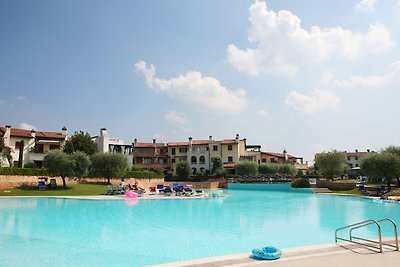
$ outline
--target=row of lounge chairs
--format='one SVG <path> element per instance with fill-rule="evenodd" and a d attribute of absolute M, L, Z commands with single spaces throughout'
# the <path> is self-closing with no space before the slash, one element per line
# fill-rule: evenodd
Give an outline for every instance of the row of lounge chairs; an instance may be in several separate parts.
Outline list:
<path fill-rule="evenodd" d="M 157 193 L 159 194 L 163 194 L 168 196 L 174 194 L 177 196 L 184 196 L 199 195 L 203 194 L 203 190 L 194 190 L 191 185 L 174 183 L 171 185 L 167 185 L 159 184 L 155 187 L 153 186 L 149 188 L 149 195 L 153 195 Z M 120 185 L 121 186 L 114 186 L 108 185 L 106 195 L 125 195 L 127 188 Z M 139 194 L 137 195 L 140 197 L 146 192 L 145 190 L 140 188 L 141 189 L 135 190 L 134 191 Z"/>
<path fill-rule="evenodd" d="M 233 178 L 229 178 L 228 181 L 235 183 L 251 183 L 249 182 L 256 183 L 272 183 L 291 182 L 292 180 L 293 179 L 283 176 L 242 176 L 244 177 Z"/>

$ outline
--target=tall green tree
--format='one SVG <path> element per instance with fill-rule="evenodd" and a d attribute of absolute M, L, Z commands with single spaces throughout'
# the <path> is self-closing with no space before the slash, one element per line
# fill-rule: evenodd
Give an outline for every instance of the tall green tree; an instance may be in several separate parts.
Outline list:
<path fill-rule="evenodd" d="M 191 170 L 190 171 L 190 167 L 187 161 L 179 161 L 176 166 L 176 173 L 178 177 L 183 178 L 189 178 Z"/>
<path fill-rule="evenodd" d="M 218 157 L 213 157 L 211 158 L 212 164 L 211 174 L 216 174 L 217 172 L 217 170 L 219 170 L 223 168 L 223 163 L 221 158 L 217 156 Z"/>
<path fill-rule="evenodd" d="M 66 141 L 64 148 L 64 152 L 68 154 L 71 154 L 76 151 L 80 151 L 90 156 L 97 152 L 97 147 L 93 140 L 92 139 L 89 133 L 85 133 L 82 131 L 78 131 L 80 132 L 75 132 L 75 133 L 71 138 L 71 139 Z"/>
<path fill-rule="evenodd" d="M 296 167 L 294 165 L 288 164 L 281 164 L 283 165 L 279 165 L 279 174 L 284 175 L 290 176 L 294 176 L 298 172 Z"/>
<path fill-rule="evenodd" d="M 346 160 L 344 155 L 343 153 L 336 150 L 333 150 L 333 151 L 316 154 L 315 159 L 315 166 L 318 172 L 319 172 L 327 178 L 331 178 L 332 179 L 338 176 L 345 174 L 348 169 L 348 165 L 346 164 Z"/>
<path fill-rule="evenodd" d="M 97 153 L 92 156 L 92 169 L 95 175 L 97 176 L 106 178 L 108 183 L 110 183 L 110 180 L 116 178 L 123 178 L 128 168 L 128 163 L 127 158 L 120 154 Z"/>
<path fill-rule="evenodd" d="M 390 191 L 392 179 L 396 178 L 400 171 L 400 159 L 395 154 L 384 152 L 379 153 L 372 153 L 363 158 L 361 162 L 361 168 L 363 171 L 363 173 L 372 178 L 385 178 L 387 185 Z"/>
<path fill-rule="evenodd" d="M 256 162 L 250 161 L 242 161 L 240 162 L 235 164 L 235 173 L 241 176 L 253 176 L 258 174 L 258 165 Z"/>
<path fill-rule="evenodd" d="M 44 159 L 44 167 L 48 169 L 50 175 L 54 176 L 58 176 L 62 177 L 63 187 L 66 187 L 66 177 L 72 177 L 74 174 L 74 161 L 65 153 L 60 150 L 53 150 L 46 154 L 46 155 Z"/>
<path fill-rule="evenodd" d="M 262 163 L 264 164 L 260 164 L 258 168 L 259 168 L 259 173 L 265 175 L 274 175 L 278 174 L 279 170 L 279 168 L 278 164 L 274 164 Z"/>
<path fill-rule="evenodd" d="M 75 152 L 69 155 L 70 159 L 72 160 L 74 164 L 73 168 L 74 176 L 78 178 L 81 178 L 87 175 L 91 162 L 90 157 L 84 153 L 80 151 L 75 151 Z"/>
<path fill-rule="evenodd" d="M 389 153 L 400 159 L 400 147 L 394 146 L 390 146 L 388 147 L 381 152 L 383 153 Z M 397 186 L 400 187 L 400 172 L 396 174 Z"/>

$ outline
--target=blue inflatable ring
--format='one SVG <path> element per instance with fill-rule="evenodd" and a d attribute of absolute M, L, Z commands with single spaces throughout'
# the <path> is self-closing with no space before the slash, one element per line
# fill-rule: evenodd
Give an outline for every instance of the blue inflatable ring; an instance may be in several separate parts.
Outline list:
<path fill-rule="evenodd" d="M 275 260 L 280 258 L 282 254 L 282 252 L 280 249 L 270 246 L 266 246 L 266 247 L 259 249 L 253 249 L 252 252 L 253 257 L 260 259 Z"/>

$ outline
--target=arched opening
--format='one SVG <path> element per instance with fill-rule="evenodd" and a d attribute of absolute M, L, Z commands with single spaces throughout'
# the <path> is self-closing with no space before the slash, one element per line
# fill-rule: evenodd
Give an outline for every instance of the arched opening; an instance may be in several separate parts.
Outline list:
<path fill-rule="evenodd" d="M 197 169 L 196 168 L 192 168 L 192 174 L 195 175 L 196 175 L 197 171 Z"/>
<path fill-rule="evenodd" d="M 197 164 L 197 160 L 196 156 L 192 156 L 191 159 L 191 164 Z"/>
<path fill-rule="evenodd" d="M 205 157 L 204 156 L 200 156 L 199 160 L 200 162 L 200 164 L 205 164 Z"/>

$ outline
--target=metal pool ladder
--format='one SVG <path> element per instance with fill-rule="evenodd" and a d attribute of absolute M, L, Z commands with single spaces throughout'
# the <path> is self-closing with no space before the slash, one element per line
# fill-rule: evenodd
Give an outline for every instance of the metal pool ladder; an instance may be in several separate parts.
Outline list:
<path fill-rule="evenodd" d="M 381 254 L 383 251 L 383 245 L 395 248 L 396 251 L 399 251 L 398 237 L 397 232 L 397 226 L 395 222 L 388 218 L 378 220 L 367 220 L 346 226 L 336 229 L 335 234 L 335 244 L 340 240 L 349 242 L 364 246 L 371 247 L 378 249 Z M 378 241 L 373 240 L 354 236 L 352 232 L 356 229 L 368 226 L 370 225 L 376 225 L 378 237 Z M 392 224 L 393 226 L 395 241 L 395 245 L 390 244 L 382 242 L 381 227 L 381 223 L 388 222 Z M 338 232 L 347 229 L 349 232 L 349 239 L 338 237 Z M 363 241 L 371 243 L 369 245 L 358 241 Z"/>

